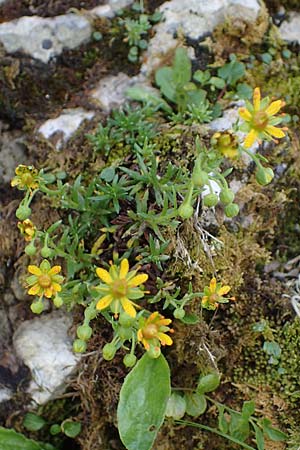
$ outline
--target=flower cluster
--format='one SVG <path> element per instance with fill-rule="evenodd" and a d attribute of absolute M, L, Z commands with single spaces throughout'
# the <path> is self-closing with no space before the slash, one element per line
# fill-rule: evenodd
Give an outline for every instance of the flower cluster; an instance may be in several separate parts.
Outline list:
<path fill-rule="evenodd" d="M 245 127 L 244 131 L 248 132 L 244 142 L 245 148 L 249 148 L 258 140 L 275 140 L 272 138 L 281 138 L 285 137 L 285 132 L 286 128 L 279 128 L 275 126 L 282 122 L 282 117 L 274 117 L 285 104 L 281 99 L 270 103 L 268 96 L 261 101 L 261 96 L 260 89 L 256 87 L 253 94 L 253 106 L 247 101 L 247 108 L 244 107 L 239 109 L 239 115 L 245 122 Z"/>
<path fill-rule="evenodd" d="M 109 271 L 102 268 L 97 268 L 96 273 L 103 283 L 95 288 L 101 295 L 96 307 L 99 310 L 103 310 L 109 307 L 112 312 L 116 315 L 120 313 L 123 309 L 130 317 L 136 317 L 136 307 L 139 307 L 131 300 L 136 300 L 142 298 L 146 292 L 138 287 L 148 280 L 148 274 L 140 274 L 136 275 L 137 270 L 129 271 L 129 264 L 127 259 L 123 259 L 119 267 L 115 265 L 111 265 Z"/>
<path fill-rule="evenodd" d="M 11 181 L 11 186 L 14 187 L 16 186 L 19 190 L 33 190 L 38 188 L 39 186 L 39 175 L 38 170 L 31 166 L 19 165 L 15 170 L 15 175 L 16 175 Z"/>
<path fill-rule="evenodd" d="M 54 297 L 56 293 L 61 291 L 61 284 L 64 278 L 60 275 L 58 275 L 61 271 L 61 266 L 57 265 L 52 267 L 52 269 L 48 260 L 44 259 L 41 263 L 39 267 L 35 265 L 28 265 L 28 273 L 33 274 L 26 279 L 29 288 L 28 293 L 30 295 L 39 296 L 40 298 L 44 296 L 48 298 Z"/>
<path fill-rule="evenodd" d="M 211 310 L 215 310 L 221 303 L 227 303 L 231 300 L 235 300 L 234 296 L 229 298 L 224 296 L 231 290 L 231 287 L 227 285 L 223 286 L 221 283 L 217 283 L 216 278 L 212 278 L 209 286 L 204 287 L 204 294 L 202 298 L 202 304 L 203 308 Z"/>
<path fill-rule="evenodd" d="M 150 315 L 147 319 L 143 318 L 140 319 L 140 327 L 137 334 L 138 339 L 144 346 L 147 351 L 151 351 L 159 357 L 160 351 L 160 345 L 166 345 L 170 346 L 173 342 L 170 336 L 165 333 L 169 332 L 173 332 L 173 330 L 169 328 L 170 322 L 171 324 L 171 319 L 166 319 L 156 311 Z"/>
<path fill-rule="evenodd" d="M 36 228 L 32 221 L 30 219 L 27 219 L 21 222 L 20 223 L 19 221 L 17 225 L 21 233 L 24 237 L 25 241 L 29 242 L 30 241 L 33 239 L 36 233 Z"/>

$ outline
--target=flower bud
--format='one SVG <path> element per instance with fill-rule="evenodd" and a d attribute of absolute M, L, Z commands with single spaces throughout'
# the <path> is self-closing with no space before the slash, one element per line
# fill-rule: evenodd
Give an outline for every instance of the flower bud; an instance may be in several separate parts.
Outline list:
<path fill-rule="evenodd" d="M 63 300 L 57 293 L 53 300 L 53 302 L 56 308 L 60 308 L 63 304 Z"/>
<path fill-rule="evenodd" d="M 221 191 L 220 196 L 220 201 L 225 205 L 229 204 L 233 202 L 235 196 L 234 195 L 233 191 L 227 188 L 225 188 Z"/>
<path fill-rule="evenodd" d="M 34 301 L 31 305 L 30 307 L 32 312 L 36 314 L 41 314 L 43 312 L 44 308 L 43 302 L 40 300 L 38 301 Z"/>
<path fill-rule="evenodd" d="M 204 206 L 211 207 L 212 207 L 216 206 L 219 200 L 219 199 L 217 195 L 212 193 L 207 195 L 203 198 L 203 202 Z"/>
<path fill-rule="evenodd" d="M 28 256 L 32 256 L 36 254 L 37 250 L 37 248 L 35 246 L 33 241 L 25 247 L 25 252 Z"/>
<path fill-rule="evenodd" d="M 178 309 L 175 309 L 173 313 L 174 317 L 174 318 L 178 319 L 182 319 L 185 315 L 185 313 L 184 309 L 180 308 L 176 308 Z"/>
<path fill-rule="evenodd" d="M 200 187 L 201 187 L 208 184 L 209 180 L 208 175 L 205 171 L 201 170 L 199 167 L 195 166 L 192 176 L 192 180 L 195 186 Z"/>
<path fill-rule="evenodd" d="M 22 221 L 28 219 L 31 214 L 32 211 L 30 210 L 32 209 L 25 205 L 23 205 L 21 204 L 16 211 L 16 217 L 20 220 Z"/>
<path fill-rule="evenodd" d="M 106 343 L 102 350 L 103 358 L 108 361 L 112 360 L 114 357 L 117 349 L 113 343 Z"/>
<path fill-rule="evenodd" d="M 77 328 L 77 335 L 80 340 L 86 341 L 90 339 L 92 335 L 92 329 L 89 325 L 85 324 L 83 324 Z"/>
<path fill-rule="evenodd" d="M 73 351 L 76 353 L 82 353 L 86 351 L 87 346 L 86 342 L 80 339 L 76 339 L 73 343 Z"/>
<path fill-rule="evenodd" d="M 260 185 L 264 186 L 268 184 L 272 181 L 274 177 L 274 173 L 272 169 L 268 167 L 269 168 L 265 168 L 261 166 L 260 166 L 256 172 L 256 180 Z"/>
<path fill-rule="evenodd" d="M 128 328 L 132 326 L 135 320 L 135 318 L 133 318 L 126 313 L 125 312 L 121 312 L 119 318 L 119 324 L 126 328 Z"/>
<path fill-rule="evenodd" d="M 191 205 L 184 202 L 183 202 L 178 209 L 178 215 L 183 219 L 189 219 L 193 214 L 194 210 L 192 206 Z"/>
<path fill-rule="evenodd" d="M 150 349 L 148 350 L 147 351 L 148 356 L 152 359 L 155 359 L 159 357 L 161 353 L 161 350 L 159 346 L 150 346 Z"/>
<path fill-rule="evenodd" d="M 123 362 L 125 366 L 129 368 L 134 366 L 136 363 L 137 359 L 135 355 L 133 354 L 126 354 L 123 359 Z"/>
<path fill-rule="evenodd" d="M 224 208 L 225 214 L 228 218 L 232 218 L 239 214 L 239 206 L 235 203 L 231 203 L 227 205 L 226 204 L 225 210 Z"/>
<path fill-rule="evenodd" d="M 53 256 L 54 254 L 53 250 L 49 248 L 49 247 L 45 245 L 41 250 L 41 256 L 44 258 L 49 258 Z"/>
<path fill-rule="evenodd" d="M 131 328 L 127 328 L 125 327 L 119 326 L 117 332 L 120 338 L 125 341 L 126 340 L 130 340 L 132 336 L 132 333 Z"/>

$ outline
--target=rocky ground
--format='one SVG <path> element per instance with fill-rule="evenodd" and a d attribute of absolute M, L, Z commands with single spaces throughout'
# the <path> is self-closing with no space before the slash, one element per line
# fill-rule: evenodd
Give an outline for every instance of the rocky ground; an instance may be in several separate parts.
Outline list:
<path fill-rule="evenodd" d="M 73 179 L 81 172 L 86 172 L 91 164 L 104 165 L 100 158 L 94 160 L 92 145 L 85 135 L 93 132 L 112 110 L 125 103 L 127 87 L 143 85 L 150 90 L 156 68 L 169 62 L 177 45 L 185 43 L 196 67 L 204 68 L 214 60 L 225 61 L 230 53 L 237 53 L 246 59 L 256 52 L 260 55 L 260 65 L 248 75 L 252 86 L 259 85 L 271 96 L 287 97 L 288 113 L 295 118 L 287 142 L 269 158 L 275 164 L 276 186 L 259 193 L 246 188 L 242 178 L 231 182 L 239 196 L 242 230 L 233 237 L 224 227 L 222 233 L 234 250 L 225 257 L 238 266 L 231 268 L 233 274 L 240 266 L 244 272 L 244 281 L 238 295 L 242 302 L 216 323 L 216 345 L 220 351 L 220 364 L 230 387 L 218 395 L 224 400 L 233 397 L 236 405 L 253 389 L 253 361 L 250 354 L 258 349 L 254 345 L 243 351 L 249 335 L 242 336 L 241 329 L 247 329 L 247 319 L 260 309 L 262 302 L 274 304 L 267 311 L 276 329 L 288 320 L 297 334 L 300 326 L 293 322 L 296 314 L 285 295 L 292 295 L 299 272 L 299 180 L 299 147 L 296 117 L 299 113 L 299 79 L 300 11 L 297 1 L 222 0 L 200 1 L 195 0 L 145 1 L 145 10 L 151 14 L 157 9 L 162 12 L 164 18 L 149 31 L 149 44 L 137 64 L 128 61 L 128 46 L 118 20 L 121 10 L 130 12 L 131 0 L 31 1 L 1 0 L 0 5 L 0 237 L 0 424 L 23 431 L 22 418 L 25 412 L 37 408 L 50 420 L 57 414 L 65 418 L 62 410 L 83 421 L 85 429 L 76 441 L 67 439 L 61 444 L 63 449 L 122 449 L 114 424 L 115 393 L 119 388 L 118 377 L 124 377 L 124 370 L 101 363 L 101 356 L 97 349 L 99 342 L 95 336 L 88 354 L 74 355 L 72 348 L 75 326 L 80 320 L 80 310 L 71 313 L 49 310 L 37 317 L 31 314 L 29 298 L 23 286 L 28 258 L 24 253 L 24 243 L 18 232 L 15 214 L 21 194 L 9 186 L 18 163 L 66 171 Z M 291 430 L 292 443 L 267 448 L 295 450 L 297 414 L 297 395 L 294 400 L 294 406 L 274 389 L 257 389 L 258 408 L 287 430 Z M 200 443 L 210 450 L 222 449 L 220 441 L 208 441 L 195 431 L 193 437 L 186 431 L 175 430 L 169 422 L 163 430 L 155 449 L 201 448 Z M 266 67 L 262 57 L 275 41 L 294 55 L 294 62 L 286 68 L 281 59 Z M 207 125 L 213 131 L 229 129 L 237 118 L 237 105 L 228 105 L 222 117 Z M 289 375 L 295 393 L 299 387 L 298 376 L 293 373 Z M 35 205 L 34 214 L 52 221 L 39 206 Z M 232 365 L 226 366 L 226 346 L 231 348 Z M 262 373 L 269 373 L 265 362 L 261 360 Z M 298 350 L 287 348 L 287 359 Z M 268 385 L 268 378 L 261 375 L 264 386 Z M 227 329 L 223 337 L 220 331 L 223 326 Z M 184 368 L 183 360 L 177 378 Z M 278 339 L 285 339 L 278 330 Z M 105 418 L 96 410 L 101 408 Z"/>

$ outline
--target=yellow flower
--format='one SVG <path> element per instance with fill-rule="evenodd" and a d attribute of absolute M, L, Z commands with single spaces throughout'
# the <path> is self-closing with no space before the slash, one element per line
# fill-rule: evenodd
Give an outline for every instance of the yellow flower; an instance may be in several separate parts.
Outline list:
<path fill-rule="evenodd" d="M 19 221 L 17 225 L 21 233 L 24 237 L 27 242 L 32 240 L 35 235 L 36 231 L 36 228 L 32 221 L 30 219 L 26 219 L 25 221 L 20 222 Z"/>
<path fill-rule="evenodd" d="M 123 309 L 129 316 L 134 317 L 136 316 L 135 304 L 131 300 L 139 299 L 143 297 L 145 292 L 137 287 L 148 280 L 148 274 L 142 274 L 136 275 L 137 270 L 131 271 L 129 273 L 129 264 L 127 259 L 123 259 L 119 267 L 112 265 L 108 271 L 102 268 L 97 268 L 96 273 L 103 283 L 95 288 L 98 291 L 102 294 L 102 299 L 101 297 L 96 306 L 97 310 L 102 310 L 110 306 L 111 311 L 116 315 Z"/>
<path fill-rule="evenodd" d="M 211 139 L 211 144 L 222 154 L 226 157 L 229 158 L 235 158 L 237 157 L 239 153 L 238 148 L 238 140 L 236 135 L 230 130 L 229 130 L 225 132 L 215 132 Z"/>
<path fill-rule="evenodd" d="M 151 348 L 160 347 L 160 342 L 162 346 L 166 345 L 170 346 L 173 342 L 170 336 L 167 335 L 166 332 L 172 332 L 174 331 L 167 326 L 171 323 L 171 319 L 166 319 L 156 311 L 151 314 L 147 319 L 142 318 L 140 322 L 140 327 L 138 331 L 137 336 L 138 340 L 143 343 L 144 346 L 147 351 Z"/>
<path fill-rule="evenodd" d="M 40 297 L 44 296 L 50 298 L 56 295 L 56 293 L 61 291 L 61 284 L 63 280 L 62 276 L 57 274 L 61 271 L 61 266 L 58 265 L 51 268 L 51 266 L 48 260 L 44 259 L 39 267 L 35 265 L 28 265 L 28 272 L 33 274 L 26 279 L 27 283 L 30 288 L 28 291 L 28 295 L 37 295 Z"/>
<path fill-rule="evenodd" d="M 249 148 L 258 140 L 275 140 L 272 138 L 281 138 L 285 137 L 286 128 L 281 128 L 275 127 L 282 121 L 282 117 L 274 117 L 285 104 L 282 100 L 278 100 L 271 103 L 269 102 L 269 98 L 267 97 L 261 100 L 260 88 L 256 87 L 253 94 L 253 106 L 247 101 L 247 108 L 239 108 L 239 116 L 245 121 L 245 128 L 240 130 L 248 132 L 244 142 L 245 148 Z"/>
<path fill-rule="evenodd" d="M 209 285 L 204 288 L 204 295 L 202 299 L 202 306 L 206 309 L 214 310 L 218 307 L 220 303 L 227 303 L 231 300 L 235 300 L 234 296 L 230 298 L 223 297 L 231 290 L 230 286 L 226 285 L 222 287 L 221 283 L 216 283 L 216 278 L 212 278 Z"/>
<path fill-rule="evenodd" d="M 33 190 L 38 188 L 39 184 L 39 175 L 37 169 L 36 169 L 32 166 L 19 165 L 15 170 L 15 172 L 16 176 L 11 180 L 11 186 L 13 187 L 18 186 L 16 187 L 21 190 L 25 190 L 32 189 Z"/>

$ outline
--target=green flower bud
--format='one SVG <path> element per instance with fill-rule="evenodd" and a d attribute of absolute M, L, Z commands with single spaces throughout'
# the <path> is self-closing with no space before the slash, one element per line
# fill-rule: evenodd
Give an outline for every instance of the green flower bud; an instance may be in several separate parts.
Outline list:
<path fill-rule="evenodd" d="M 31 305 L 30 307 L 32 312 L 36 314 L 41 314 L 43 312 L 44 308 L 43 302 L 40 300 L 38 301 L 34 301 Z"/>
<path fill-rule="evenodd" d="M 103 358 L 108 361 L 112 360 L 114 357 L 117 349 L 113 343 L 106 343 L 102 350 Z"/>
<path fill-rule="evenodd" d="M 53 300 L 53 302 L 56 308 L 60 308 L 63 304 L 63 300 L 57 293 Z"/>
<path fill-rule="evenodd" d="M 233 202 L 235 196 L 232 190 L 226 188 L 222 190 L 220 194 L 220 201 L 225 205 L 229 204 Z"/>
<path fill-rule="evenodd" d="M 184 309 L 180 308 L 178 308 L 174 310 L 173 314 L 176 319 L 181 319 L 185 316 L 185 312 Z"/>
<path fill-rule="evenodd" d="M 32 256 L 36 254 L 37 250 L 37 248 L 35 246 L 33 241 L 29 243 L 25 248 L 25 252 L 28 256 Z"/>
<path fill-rule="evenodd" d="M 90 339 L 92 335 L 92 329 L 89 325 L 85 324 L 83 324 L 77 328 L 77 335 L 80 340 L 86 341 Z"/>
<path fill-rule="evenodd" d="M 200 187 L 201 187 L 208 184 L 209 180 L 208 175 L 205 171 L 201 170 L 199 167 L 195 166 L 192 176 L 192 180 L 195 186 Z"/>
<path fill-rule="evenodd" d="M 198 394 L 202 394 L 207 392 L 211 392 L 213 391 L 219 386 L 220 382 L 220 377 L 218 373 L 214 372 L 202 377 L 201 377 L 198 383 L 196 390 Z"/>
<path fill-rule="evenodd" d="M 134 366 L 136 363 L 137 359 L 135 355 L 133 354 L 126 354 L 123 359 L 123 362 L 125 366 L 129 368 Z"/>
<path fill-rule="evenodd" d="M 225 214 L 228 218 L 232 218 L 239 214 L 239 206 L 235 203 L 231 203 L 227 205 L 226 204 L 225 210 L 224 208 Z"/>
<path fill-rule="evenodd" d="M 208 194 L 203 198 L 203 202 L 204 206 L 211 207 L 212 207 L 216 206 L 219 200 L 218 196 L 215 194 Z"/>
<path fill-rule="evenodd" d="M 126 340 L 130 340 L 132 336 L 132 332 L 131 328 L 128 328 L 119 326 L 117 331 L 120 338 L 125 341 Z"/>
<path fill-rule="evenodd" d="M 161 351 L 160 347 L 157 346 L 153 347 L 155 346 L 150 346 L 150 349 L 148 350 L 147 351 L 148 356 L 153 359 L 155 359 L 159 357 L 161 353 Z"/>
<path fill-rule="evenodd" d="M 32 209 L 25 205 L 20 205 L 16 211 L 16 217 L 20 220 L 22 221 L 28 219 L 30 216 L 32 211 L 30 210 Z"/>
<path fill-rule="evenodd" d="M 73 351 L 76 353 L 82 353 L 86 351 L 87 346 L 86 342 L 80 339 L 76 339 L 73 343 Z"/>
<path fill-rule="evenodd" d="M 272 181 L 274 177 L 274 173 L 272 169 L 268 167 L 269 168 L 265 168 L 261 166 L 260 166 L 256 172 L 256 180 L 260 185 L 264 186 L 268 184 Z"/>
<path fill-rule="evenodd" d="M 123 326 L 124 328 L 128 328 L 132 326 L 135 321 L 135 318 L 133 318 L 126 313 L 125 312 L 121 312 L 119 318 L 119 324 Z"/>
<path fill-rule="evenodd" d="M 183 219 L 188 219 L 193 215 L 194 211 L 193 207 L 191 205 L 184 202 L 183 202 L 178 209 L 178 215 Z"/>
<path fill-rule="evenodd" d="M 54 254 L 53 250 L 48 247 L 49 246 L 44 246 L 41 250 L 41 256 L 44 258 L 49 258 L 53 256 Z"/>

